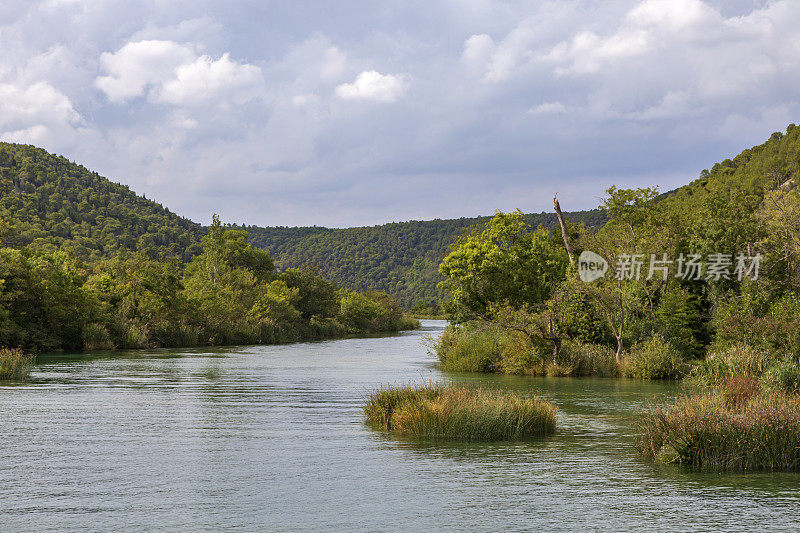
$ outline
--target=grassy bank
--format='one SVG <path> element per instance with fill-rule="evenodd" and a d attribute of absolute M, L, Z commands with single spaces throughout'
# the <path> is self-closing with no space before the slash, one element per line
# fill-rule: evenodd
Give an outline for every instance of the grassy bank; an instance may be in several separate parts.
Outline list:
<path fill-rule="evenodd" d="M 511 374 L 546 376 L 572 376 L 625 377 L 641 379 L 677 379 L 689 372 L 689 364 L 663 337 L 654 336 L 631 347 L 620 362 L 616 360 L 614 350 L 609 346 L 571 341 L 563 341 L 557 361 L 553 361 L 552 347 L 535 343 L 523 333 L 489 325 L 475 326 L 447 327 L 434 347 L 443 370 L 453 372 L 495 372 Z"/>
<path fill-rule="evenodd" d="M 0 348 L 0 380 L 9 380 L 7 379 L 19 380 L 26 379 L 34 363 L 34 356 L 25 353 L 18 349 L 4 348 Z"/>
<path fill-rule="evenodd" d="M 732 470 L 769 470 L 800 471 L 800 365 L 797 358 L 788 353 L 741 343 L 713 348 L 705 360 L 693 369 L 688 379 L 705 389 L 703 393 L 681 399 L 669 406 L 656 406 L 641 414 L 638 421 L 640 432 L 638 447 L 643 457 L 660 462 L 684 464 L 699 467 Z"/>
<path fill-rule="evenodd" d="M 384 387 L 370 396 L 364 408 L 367 422 L 402 436 L 430 439 L 473 441 L 505 441 L 522 440 L 552 433 L 555 429 L 557 408 L 553 405 L 540 399 L 522 397 L 479 388 L 460 386 L 431 384 L 422 386 L 394 387 Z"/>

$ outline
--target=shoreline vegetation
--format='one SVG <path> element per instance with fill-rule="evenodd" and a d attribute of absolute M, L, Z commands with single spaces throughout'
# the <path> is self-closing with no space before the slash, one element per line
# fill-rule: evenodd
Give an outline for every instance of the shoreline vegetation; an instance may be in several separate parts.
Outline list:
<path fill-rule="evenodd" d="M 13 348 L 0 348 L 0 380 L 23 380 L 27 378 L 34 363 L 34 356 L 26 353 L 19 349 Z"/>
<path fill-rule="evenodd" d="M 246 232 L 225 228 L 216 216 L 207 234 L 200 241 L 200 252 L 188 263 L 171 260 L 154 260 L 142 254 L 117 255 L 89 264 L 82 263 L 67 253 L 0 248 L 0 276 L 3 300 L 0 309 L 0 345 L 34 351 L 133 349 L 216 345 L 271 344 L 397 331 L 419 327 L 419 322 L 405 315 L 396 300 L 386 293 L 371 291 L 360 293 L 339 287 L 323 278 L 318 269 L 312 266 L 277 272 L 268 252 L 250 247 Z"/>
<path fill-rule="evenodd" d="M 800 129 L 791 124 L 784 133 L 774 133 L 768 141 L 703 171 L 693 183 L 662 195 L 654 188 L 624 189 L 610 188 L 600 208 L 608 221 L 599 229 L 571 223 L 560 216 L 559 201 L 553 198 L 562 233 L 527 226 L 521 212 L 497 213 L 491 221 L 457 240 L 439 268 L 452 299 L 445 306 L 453 323 L 433 347 L 444 371 L 560 376 L 603 376 L 617 378 L 689 380 L 704 389 L 670 406 L 656 406 L 640 414 L 640 453 L 653 460 L 728 469 L 800 469 L 797 446 L 800 429 L 800 193 Z M 580 263 L 578 258 L 586 252 L 593 259 Z M 597 267 L 589 277 L 581 268 Z"/>
<path fill-rule="evenodd" d="M 411 311 L 421 315 L 447 315 L 451 324 L 434 348 L 445 371 L 651 379 L 689 379 L 705 388 L 702 393 L 641 414 L 644 456 L 663 461 L 726 468 L 797 469 L 793 454 L 784 448 L 795 436 L 796 408 L 800 390 L 800 130 L 793 123 L 764 143 L 704 170 L 691 184 L 663 194 L 653 188 L 609 189 L 599 209 L 602 226 L 573 223 L 563 217 L 557 197 L 552 198 L 561 233 L 540 225 L 534 228 L 520 211 L 496 215 L 456 240 L 440 265 L 441 289 L 451 299 L 419 301 Z M 358 292 L 337 287 L 312 265 L 278 271 L 269 252 L 250 246 L 247 233 L 222 224 L 217 217 L 201 232 L 167 210 L 60 159 L 55 164 L 39 151 L 22 147 L 0 155 L 0 260 L 0 345 L 35 351 L 277 343 L 383 332 L 418 327 L 390 294 L 377 291 Z M 437 436 L 452 432 L 462 437 L 503 427 L 507 401 L 486 393 L 435 388 L 389 392 L 378 398 L 399 398 L 400 411 L 385 419 L 398 432 Z M 35 212 L 50 231 L 19 216 Z M 741 442 L 749 442 L 764 454 L 755 457 Z M 462 412 L 454 398 L 476 408 Z M 136 226 L 137 238 L 123 230 L 126 224 Z M 598 275 L 586 280 L 584 265 Z M 111 203 L 115 206 L 104 211 L 91 207 Z M 102 235 L 91 236 L 102 225 Z"/>
<path fill-rule="evenodd" d="M 525 440 L 551 434 L 555 431 L 557 408 L 551 403 L 535 398 L 529 398 L 479 387 L 432 383 L 418 386 L 384 387 L 370 395 L 364 407 L 365 418 L 370 425 L 398 436 L 430 440 L 487 441 L 512 441 Z"/>

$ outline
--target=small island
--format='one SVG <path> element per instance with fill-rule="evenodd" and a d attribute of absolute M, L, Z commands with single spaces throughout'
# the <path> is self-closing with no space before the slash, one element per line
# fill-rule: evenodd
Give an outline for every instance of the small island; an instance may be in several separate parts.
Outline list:
<path fill-rule="evenodd" d="M 433 384 L 415 386 L 384 387 L 370 395 L 364 409 L 367 422 L 397 436 L 433 440 L 476 441 L 519 441 L 551 434 L 555 431 L 557 408 L 553 404 L 537 398 L 531 398 L 474 386 Z"/>

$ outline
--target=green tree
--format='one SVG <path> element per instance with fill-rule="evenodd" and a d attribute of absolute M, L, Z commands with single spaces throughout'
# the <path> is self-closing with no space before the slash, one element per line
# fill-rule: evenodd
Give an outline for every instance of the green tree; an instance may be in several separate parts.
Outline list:
<path fill-rule="evenodd" d="M 462 320 L 474 317 L 491 319 L 493 306 L 509 306 L 513 309 L 519 309 L 525 306 L 533 308 L 539 306 L 549 298 L 557 283 L 564 279 L 567 269 L 568 259 L 562 245 L 551 237 L 548 230 L 541 228 L 531 232 L 519 210 L 509 214 L 497 213 L 485 227 L 457 240 L 452 251 L 441 264 L 440 271 L 445 278 L 444 285 L 452 295 L 458 319 Z"/>

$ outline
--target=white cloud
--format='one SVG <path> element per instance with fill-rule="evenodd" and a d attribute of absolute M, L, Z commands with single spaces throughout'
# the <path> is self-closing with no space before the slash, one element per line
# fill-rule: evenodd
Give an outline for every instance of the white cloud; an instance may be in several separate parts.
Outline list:
<path fill-rule="evenodd" d="M 258 95 L 263 89 L 263 78 L 259 67 L 232 61 L 227 53 L 216 60 L 207 55 L 197 56 L 191 48 L 171 41 L 147 40 L 128 43 L 115 53 L 102 53 L 100 63 L 109 75 L 96 78 L 95 84 L 112 102 L 122 103 L 130 99 L 146 95 L 151 102 L 187 106 L 194 106 L 212 102 L 223 104 L 230 103 L 241 103 Z"/>
<path fill-rule="evenodd" d="M 256 66 L 232 62 L 227 53 L 215 61 L 209 56 L 198 57 L 194 62 L 181 65 L 174 70 L 175 78 L 164 82 L 160 89 L 152 95 L 154 101 L 179 105 L 198 105 L 208 102 L 219 102 L 229 100 L 235 103 L 241 103 L 257 96 L 262 90 L 263 80 L 260 69 Z"/>
<path fill-rule="evenodd" d="M 566 107 L 562 103 L 558 102 L 547 102 L 531 107 L 528 112 L 534 115 L 557 114 L 566 112 Z"/>
<path fill-rule="evenodd" d="M 57 89 L 45 82 L 40 82 L 26 87 L 21 87 L 10 84 L 0 84 L 0 139 L 11 142 L 19 142 L 35 144 L 50 144 L 55 140 L 74 134 L 74 128 L 80 124 L 81 118 L 69 99 Z"/>
<path fill-rule="evenodd" d="M 128 43 L 114 53 L 104 52 L 100 58 L 100 64 L 109 75 L 98 77 L 95 82 L 95 86 L 104 92 L 111 102 L 121 103 L 136 97 L 143 96 L 150 86 L 157 86 L 175 77 L 176 68 L 195 60 L 195 54 L 189 48 L 171 41 L 157 40 L 145 40 Z"/>
<path fill-rule="evenodd" d="M 180 0 L 162 5 L 146 0 L 63 1 L 19 0 L 0 23 L 0 139 L 40 144 L 128 185 L 201 222 L 214 210 L 228 220 L 264 224 L 357 224 L 412 217 L 425 218 L 490 213 L 495 209 L 547 210 L 546 195 L 526 195 L 519 192 L 551 187 L 556 177 L 568 208 L 592 208 L 608 184 L 682 184 L 697 171 L 760 141 L 800 116 L 800 10 L 797 0 L 582 0 L 429 2 L 423 20 L 399 2 L 343 4 L 337 12 L 308 8 L 300 17 L 296 3 L 278 2 L 268 8 L 231 9 L 227 4 Z M 404 105 L 356 108 L 351 103 L 402 101 Z"/>
<path fill-rule="evenodd" d="M 380 102 L 394 102 L 402 95 L 405 89 L 404 76 L 389 74 L 384 75 L 372 70 L 360 72 L 353 83 L 348 83 L 337 86 L 335 90 L 335 95 L 341 99 L 350 100 L 368 100 Z"/>
<path fill-rule="evenodd" d="M 338 80 L 343 74 L 347 62 L 345 54 L 335 46 L 330 46 L 324 53 L 324 62 L 320 70 L 320 77 L 324 80 Z"/>
<path fill-rule="evenodd" d="M 472 72 L 479 72 L 485 69 L 493 52 L 496 50 L 496 46 L 491 36 L 484 34 L 476 34 L 468 38 L 464 44 L 461 60 Z"/>
<path fill-rule="evenodd" d="M 305 107 L 317 104 L 319 103 L 320 99 L 318 95 L 314 93 L 306 93 L 304 94 L 294 95 L 291 100 L 293 105 L 296 107 Z"/>

